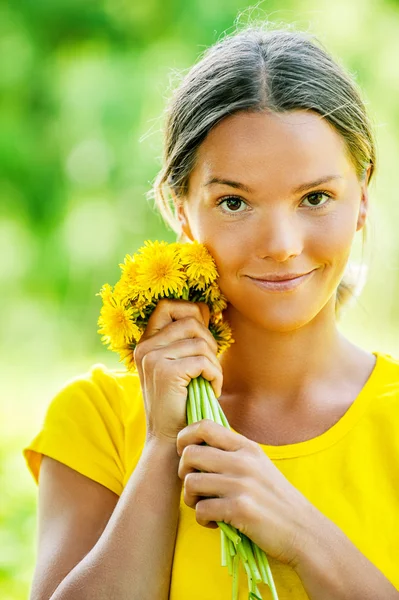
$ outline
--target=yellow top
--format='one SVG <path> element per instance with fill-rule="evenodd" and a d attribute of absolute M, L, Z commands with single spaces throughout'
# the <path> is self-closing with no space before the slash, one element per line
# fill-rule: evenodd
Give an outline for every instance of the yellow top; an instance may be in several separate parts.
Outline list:
<path fill-rule="evenodd" d="M 399 590 L 398 552 L 399 548 L 399 495 L 397 483 L 399 472 L 399 360 L 375 351 L 377 361 L 371 376 L 349 409 L 337 423 L 320 436 L 303 442 L 281 446 L 260 445 L 264 451 L 289 481 L 346 534 L 351 540 Z M 94 364 L 88 373 L 68 381 L 50 403 L 41 430 L 22 453 L 34 478 L 37 483 L 42 454 L 46 454 L 105 486 L 120 495 L 140 457 L 145 438 L 146 422 L 138 375 L 119 370 L 111 370 L 102 364 Z M 226 567 L 221 566 L 219 529 L 208 529 L 197 524 L 194 510 L 186 506 L 182 498 L 172 574 L 170 600 L 227 600 L 231 598 L 231 580 Z M 299 578 L 290 567 L 270 558 L 270 565 L 280 600 L 303 600 L 308 598 Z M 240 573 L 239 600 L 247 600 L 247 577 L 243 569 Z M 259 588 L 264 600 L 271 600 L 270 588 L 261 583 Z"/>

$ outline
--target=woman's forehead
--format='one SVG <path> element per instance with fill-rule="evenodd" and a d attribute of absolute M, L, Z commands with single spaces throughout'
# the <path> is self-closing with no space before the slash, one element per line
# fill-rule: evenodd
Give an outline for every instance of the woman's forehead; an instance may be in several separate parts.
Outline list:
<path fill-rule="evenodd" d="M 226 118 L 213 128 L 198 149 L 195 167 L 190 178 L 190 183 L 209 190 L 212 180 L 221 179 L 246 183 L 248 187 L 264 186 L 266 180 L 271 182 L 283 179 L 291 189 L 305 183 L 314 181 L 321 177 L 334 176 L 339 183 L 338 177 L 345 177 L 355 170 L 349 159 L 344 140 L 327 121 L 314 112 L 301 110 L 277 114 L 259 113 L 237 113 Z"/>

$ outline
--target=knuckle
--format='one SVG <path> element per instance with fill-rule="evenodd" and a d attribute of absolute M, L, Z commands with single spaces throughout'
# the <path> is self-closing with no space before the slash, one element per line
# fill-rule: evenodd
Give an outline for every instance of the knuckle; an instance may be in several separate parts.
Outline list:
<path fill-rule="evenodd" d="M 196 369 L 203 371 L 207 366 L 207 359 L 204 355 L 200 355 L 198 356 L 194 356 L 193 359 L 193 363 Z"/>
<path fill-rule="evenodd" d="M 157 359 L 157 354 L 155 350 L 151 350 L 149 351 L 143 355 L 142 359 L 142 363 L 143 369 L 148 368 L 152 368 L 156 365 Z"/>
<path fill-rule="evenodd" d="M 189 316 L 185 319 L 187 320 L 187 324 L 190 328 L 192 333 L 198 333 L 201 329 L 201 324 L 195 316 Z"/>
<path fill-rule="evenodd" d="M 184 493 L 183 495 L 185 504 L 190 507 L 193 507 L 193 501 L 192 494 L 188 491 L 186 486 L 184 486 Z"/>
<path fill-rule="evenodd" d="M 252 482 L 247 479 L 244 473 L 241 477 L 233 479 L 232 484 L 237 494 L 237 498 L 240 498 L 245 497 L 246 493 L 247 495 L 247 491 L 251 486 Z"/>
<path fill-rule="evenodd" d="M 213 424 L 213 423 L 214 422 L 209 419 L 202 419 L 199 423 L 197 431 L 198 432 L 200 436 L 204 435 L 209 431 Z"/>
<path fill-rule="evenodd" d="M 144 342 L 139 342 L 136 346 L 133 353 L 134 359 L 136 363 L 138 363 L 142 361 L 143 355 L 143 346 Z"/>
<path fill-rule="evenodd" d="M 196 521 L 200 524 L 202 525 L 207 519 L 207 505 L 206 501 L 202 500 L 203 501 L 200 500 L 196 505 Z"/>
<path fill-rule="evenodd" d="M 199 356 L 201 357 L 197 357 L 200 359 L 200 364 L 204 370 L 205 369 L 209 366 L 209 364 L 210 362 L 207 356 L 203 355 Z"/>
<path fill-rule="evenodd" d="M 166 306 L 170 304 L 170 299 L 168 298 L 162 298 L 158 300 L 157 304 L 158 308 L 159 306 L 161 307 Z"/>
<path fill-rule="evenodd" d="M 248 440 L 248 451 L 255 457 L 261 456 L 264 454 L 258 443 L 257 443 L 252 440 Z"/>
<path fill-rule="evenodd" d="M 206 353 L 207 352 L 209 347 L 207 341 L 202 337 L 198 337 L 193 339 L 194 343 L 198 346 L 198 349 L 204 353 Z"/>
<path fill-rule="evenodd" d="M 186 462 L 192 460 L 193 457 L 196 456 L 198 446 L 194 445 L 189 445 L 184 448 L 184 449 L 182 453 L 181 459 L 185 461 Z"/>
<path fill-rule="evenodd" d="M 195 491 L 199 482 L 198 479 L 198 473 L 188 473 L 185 478 L 184 483 L 185 488 L 187 491 L 191 493 Z"/>
<path fill-rule="evenodd" d="M 175 327 L 181 327 L 186 337 L 190 337 L 190 336 L 194 337 L 198 335 L 199 331 L 199 323 L 194 317 L 190 316 L 185 316 L 178 320 L 180 322 Z"/>
<path fill-rule="evenodd" d="M 253 510 L 250 499 L 246 494 L 239 494 L 235 499 L 235 511 L 236 515 L 241 519 L 245 519 L 251 516 Z"/>

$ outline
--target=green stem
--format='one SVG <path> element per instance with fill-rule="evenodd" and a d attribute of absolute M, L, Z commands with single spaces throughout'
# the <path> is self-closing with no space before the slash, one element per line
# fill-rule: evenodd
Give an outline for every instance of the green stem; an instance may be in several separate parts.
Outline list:
<path fill-rule="evenodd" d="M 242 534 L 240 534 L 241 543 L 238 545 L 237 546 L 237 551 L 238 553 L 241 557 L 244 563 L 248 561 L 248 558 L 245 547 L 243 543 L 243 541 Z"/>
<path fill-rule="evenodd" d="M 187 423 L 189 424 L 193 423 L 192 408 L 192 404 L 188 398 L 188 400 L 186 405 L 187 411 Z"/>
<path fill-rule="evenodd" d="M 226 536 L 237 546 L 237 545 L 241 545 L 241 539 L 238 533 L 230 526 L 222 521 L 218 521 L 217 523 L 220 528 L 221 529 L 222 529 Z"/>
<path fill-rule="evenodd" d="M 263 581 L 261 575 L 257 567 L 253 552 L 251 543 L 247 536 L 243 536 L 243 544 L 247 555 L 249 566 L 253 575 L 254 580 L 257 582 Z"/>
<path fill-rule="evenodd" d="M 268 585 L 268 579 L 264 561 L 259 547 L 252 540 L 251 543 L 258 565 L 262 580 L 262 582 Z"/>
<path fill-rule="evenodd" d="M 206 390 L 204 378 L 200 377 L 198 378 L 199 382 L 199 389 L 201 401 L 201 406 L 202 414 L 203 418 L 211 420 L 213 420 L 211 411 Z"/>
<path fill-rule="evenodd" d="M 228 544 L 229 552 L 232 557 L 234 557 L 235 556 L 237 552 L 236 551 L 236 547 L 235 545 L 230 538 L 226 537 Z"/>
<path fill-rule="evenodd" d="M 219 415 L 223 425 L 230 430 L 230 426 L 226 417 L 217 399 L 213 389 L 211 385 L 208 387 L 209 395 L 213 404 L 218 407 Z"/>
<path fill-rule="evenodd" d="M 224 530 L 220 530 L 221 553 L 221 566 L 227 566 L 226 546 L 226 537 L 223 531 Z"/>
<path fill-rule="evenodd" d="M 220 405 L 219 406 L 219 412 L 222 423 L 226 428 L 231 429 L 227 419 Z"/>
<path fill-rule="evenodd" d="M 198 420 L 202 420 L 204 417 L 202 410 L 201 401 L 201 396 L 199 386 L 198 378 L 196 378 L 192 380 L 192 383 L 194 392 L 196 407 L 196 409 Z"/>
<path fill-rule="evenodd" d="M 266 555 L 262 549 L 260 549 L 264 563 L 267 575 L 268 581 L 269 586 L 271 591 L 273 600 L 279 600 L 276 588 L 274 582 L 270 567 Z"/>
<path fill-rule="evenodd" d="M 188 386 L 188 404 L 190 404 L 191 411 L 192 417 L 192 422 L 196 422 L 199 420 L 197 412 L 197 405 L 195 395 L 193 380 L 191 380 Z"/>
<path fill-rule="evenodd" d="M 222 567 L 227 565 L 229 574 L 232 574 L 233 582 L 232 596 L 233 600 L 238 600 L 238 569 L 240 557 L 242 559 L 244 567 L 247 573 L 251 597 L 257 596 L 261 600 L 261 596 L 256 584 L 259 580 L 270 586 L 273 600 L 279 600 L 271 571 L 265 552 L 234 527 L 221 521 L 216 522 L 221 530 L 221 555 Z M 198 421 L 206 418 L 214 421 L 230 429 L 228 421 L 216 397 L 210 382 L 201 376 L 192 380 L 188 387 L 187 419 L 189 423 Z"/>
<path fill-rule="evenodd" d="M 220 406 L 217 400 L 212 387 L 211 383 L 207 380 L 206 380 L 201 377 L 202 381 L 200 385 L 202 384 L 202 391 L 206 394 L 208 401 L 212 414 L 212 419 L 219 424 L 223 425 L 219 410 Z"/>
<path fill-rule="evenodd" d="M 228 538 L 223 533 L 224 537 L 225 553 L 227 562 L 227 566 L 230 577 L 233 573 L 233 556 L 235 555 L 234 546 L 233 542 Z M 231 546 L 233 550 L 233 555 L 231 552 Z"/>
<path fill-rule="evenodd" d="M 253 574 L 250 568 L 249 563 L 245 562 L 246 563 L 243 563 L 245 570 L 247 574 L 248 582 L 248 588 L 250 592 L 249 598 L 254 598 L 254 595 L 262 600 L 262 597 L 256 583 L 255 579 L 253 578 Z"/>
<path fill-rule="evenodd" d="M 236 554 L 233 559 L 233 571 L 232 592 L 232 600 L 238 600 L 239 577 L 239 558 L 238 554 Z"/>

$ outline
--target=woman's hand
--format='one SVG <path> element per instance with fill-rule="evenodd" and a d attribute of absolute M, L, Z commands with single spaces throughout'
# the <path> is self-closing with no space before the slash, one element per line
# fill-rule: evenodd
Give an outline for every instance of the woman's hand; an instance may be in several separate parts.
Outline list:
<path fill-rule="evenodd" d="M 223 377 L 221 365 L 217 357 L 217 342 L 208 328 L 210 315 L 209 308 L 206 304 L 177 299 L 161 299 L 151 315 L 144 333 L 135 349 L 134 355 L 144 399 L 147 425 L 147 439 L 154 438 L 176 445 L 177 433 L 187 425 L 186 414 L 187 388 L 191 380 L 201 375 L 210 382 L 217 397 L 221 393 Z"/>
<path fill-rule="evenodd" d="M 195 508 L 197 522 L 206 527 L 217 528 L 216 521 L 223 521 L 234 526 L 251 539 L 270 556 L 293 567 L 306 537 L 307 524 L 317 510 L 282 474 L 266 455 L 257 443 L 210 420 L 202 420 L 186 427 L 179 432 L 177 439 L 177 452 L 181 457 L 179 465 L 178 475 L 184 482 L 184 501 L 190 508 Z M 204 441 L 208 446 L 201 445 Z"/>

